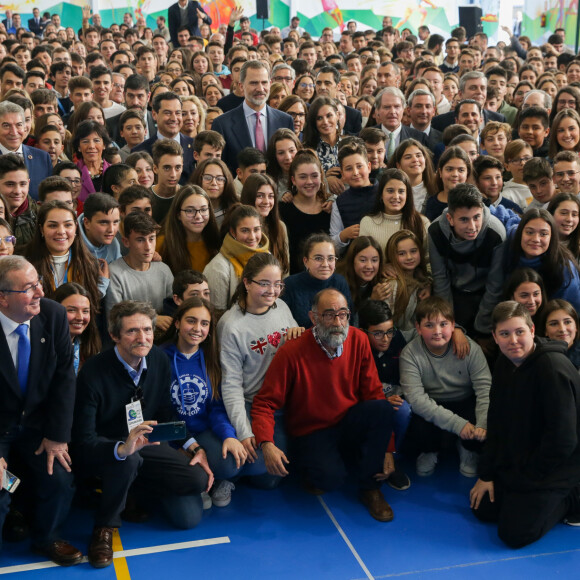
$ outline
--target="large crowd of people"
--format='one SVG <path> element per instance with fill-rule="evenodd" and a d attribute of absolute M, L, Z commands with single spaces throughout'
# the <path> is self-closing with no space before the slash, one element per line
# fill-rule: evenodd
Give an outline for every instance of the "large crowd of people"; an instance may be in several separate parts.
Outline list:
<path fill-rule="evenodd" d="M 316 40 L 293 17 L 288 27 L 256 31 L 239 7 L 217 31 L 198 1 L 178 0 L 152 31 L 141 16 L 104 28 L 99 15 L 83 8 L 82 28 L 62 27 L 59 16 L 34 11 L 27 28 L 10 10 L 0 26 L 0 378 L 0 524 L 5 542 L 30 538 L 32 548 L 61 565 L 79 564 L 83 553 L 60 537 L 74 496 L 96 508 L 88 561 L 98 569 L 113 563 L 112 534 L 122 521 L 145 522 L 151 509 L 160 509 L 175 528 L 188 529 L 199 524 L 204 508 L 228 506 L 238 482 L 271 490 L 292 472 L 310 494 L 321 494 L 341 486 L 350 472 L 356 480 L 360 501 L 374 519 L 387 523 L 395 517 L 382 490 L 407 490 L 413 482 L 402 466 L 414 460 L 418 477 L 432 475 L 442 454 L 458 453 L 460 473 L 476 481 L 467 502 L 479 520 L 496 522 L 500 539 L 513 548 L 537 541 L 559 521 L 580 526 L 580 59 L 567 49 L 564 30 L 557 30 L 539 47 L 523 35 L 492 46 L 482 31 L 467 39 L 464 27 L 454 28 L 447 39 L 421 25 L 416 34 L 384 17 L 381 30 L 359 30 L 353 21 L 340 33 L 326 27 Z"/>

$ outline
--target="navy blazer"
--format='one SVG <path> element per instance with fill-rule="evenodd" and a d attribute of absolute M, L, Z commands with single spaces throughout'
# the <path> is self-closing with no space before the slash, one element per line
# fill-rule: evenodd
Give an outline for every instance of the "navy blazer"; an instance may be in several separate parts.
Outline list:
<path fill-rule="evenodd" d="M 222 135 L 225 139 L 226 145 L 222 154 L 222 158 L 234 176 L 238 167 L 237 156 L 240 151 L 245 148 L 253 146 L 252 141 L 246 120 L 242 104 L 234 109 L 216 118 L 212 125 L 212 129 Z M 267 128 L 266 145 L 277 130 L 283 128 L 294 129 L 293 119 L 290 115 L 267 106 L 266 108 L 267 122 Z"/>
<path fill-rule="evenodd" d="M 37 36 L 42 36 L 43 31 L 49 21 L 43 22 L 39 17 L 39 22 L 37 25 L 34 18 L 28 19 L 28 30 Z"/>
<path fill-rule="evenodd" d="M 194 139 L 190 137 L 180 134 L 180 143 L 183 149 L 183 169 L 179 184 L 184 185 L 188 182 L 189 178 L 193 172 L 194 168 L 193 149 Z M 157 131 L 155 131 L 153 136 L 143 142 L 132 149 L 131 152 L 146 151 L 152 156 L 153 145 L 157 140 Z"/>
<path fill-rule="evenodd" d="M 168 27 L 172 44 L 175 48 L 179 47 L 178 38 L 177 36 L 178 30 L 181 26 L 181 18 L 180 9 L 177 2 L 169 7 L 168 12 Z M 191 36 L 202 36 L 198 25 L 198 20 L 197 9 L 201 10 L 205 14 L 204 10 L 200 3 L 194 0 L 188 2 L 187 11 L 187 25 Z M 208 25 L 212 25 L 212 19 L 206 14 L 204 20 Z"/>
<path fill-rule="evenodd" d="M 447 113 L 435 116 L 432 120 L 431 126 L 442 133 L 448 126 L 456 123 L 455 112 L 456 111 L 452 110 Z M 506 119 L 504 115 L 496 112 L 489 111 L 484 109 L 483 111 L 484 123 L 486 124 L 491 121 L 496 121 L 506 123 Z"/>
<path fill-rule="evenodd" d="M 362 129 L 362 115 L 360 111 L 349 106 L 345 106 L 345 125 L 343 130 L 346 134 L 353 135 L 358 135 Z"/>
<path fill-rule="evenodd" d="M 45 298 L 41 299 L 40 313 L 30 320 L 30 334 L 31 350 L 28 383 L 25 399 L 23 398 L 18 381 L 17 372 L 11 356 L 5 335 L 0 326 L 0 418 L 1 429 L 3 433 L 20 424 L 27 428 L 31 428 L 50 440 L 58 442 L 70 442 L 76 387 L 76 380 L 73 363 L 74 356 L 65 307 Z"/>
<path fill-rule="evenodd" d="M 23 145 L 23 158 L 28 171 L 30 180 L 29 185 L 29 194 L 34 200 L 38 200 L 38 187 L 41 181 L 53 174 L 53 168 L 51 159 L 48 153 L 34 147 Z"/>

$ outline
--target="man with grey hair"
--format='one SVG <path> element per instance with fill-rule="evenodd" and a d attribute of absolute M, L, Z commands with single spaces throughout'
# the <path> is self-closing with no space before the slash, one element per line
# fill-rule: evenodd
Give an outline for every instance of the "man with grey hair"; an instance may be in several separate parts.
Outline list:
<path fill-rule="evenodd" d="M 470 99 L 475 100 L 483 110 L 483 124 L 481 128 L 490 121 L 507 122 L 505 116 L 502 114 L 484 109 L 487 92 L 487 79 L 484 73 L 480 71 L 471 71 L 462 75 L 460 81 L 458 94 L 459 100 Z M 455 111 L 451 111 L 433 118 L 432 125 L 435 129 L 442 132 L 448 126 L 455 123 Z"/>
<path fill-rule="evenodd" d="M 428 147 L 428 138 L 426 134 L 401 124 L 406 104 L 404 95 L 400 89 L 393 87 L 387 87 L 378 94 L 375 101 L 375 117 L 378 123 L 377 127 L 381 129 L 387 136 L 386 159 L 388 160 L 394 153 L 399 144 L 405 140 L 411 138 L 415 139 L 424 145 Z"/>
<path fill-rule="evenodd" d="M 295 70 L 289 65 L 285 63 L 281 63 L 274 66 L 271 76 L 271 80 L 275 82 L 279 82 L 284 84 L 288 90 L 289 94 L 291 94 L 294 87 L 295 82 L 296 74 Z"/>
<path fill-rule="evenodd" d="M 201 491 L 208 491 L 214 480 L 204 451 L 193 437 L 187 436 L 179 441 L 180 451 L 165 443 L 150 443 L 148 437 L 157 423 L 175 421 L 177 417 L 171 402 L 171 376 L 169 360 L 165 353 L 153 345 L 156 312 L 148 302 L 122 301 L 113 307 L 109 316 L 109 332 L 115 346 L 86 361 L 78 376 L 72 451 L 79 473 L 86 477 L 99 477 L 102 482 L 102 493 L 88 554 L 89 562 L 96 568 L 106 567 L 113 562 L 112 540 L 114 529 L 121 525 L 121 514 L 125 508 L 129 491 L 134 482 L 141 495 L 157 497 L 170 523 L 179 529 L 190 529 L 198 524 L 202 515 Z M 124 517 L 143 521 L 147 515 L 136 507 L 124 513 Z"/>
<path fill-rule="evenodd" d="M 426 89 L 418 89 L 410 93 L 407 104 L 407 113 L 411 120 L 410 127 L 427 135 L 429 148 L 434 152 L 436 147 L 442 140 L 442 133 L 432 128 L 431 123 L 436 111 L 436 100 L 434 95 Z"/>
<path fill-rule="evenodd" d="M 384 522 L 393 520 L 393 512 L 381 493 L 381 484 L 395 470 L 391 455 L 387 450 L 393 427 L 393 410 L 384 397 L 367 337 L 361 330 L 349 326 L 350 313 L 346 298 L 337 290 L 329 288 L 319 292 L 314 298 L 309 316 L 313 326 L 296 339 L 287 342 L 278 349 L 265 376 L 263 384 L 252 405 L 252 426 L 257 443 L 262 449 L 268 473 L 284 477 L 294 468 L 303 477 L 308 491 L 318 495 L 342 486 L 346 478 L 348 465 L 354 465 L 358 476 L 359 498 L 374 519 Z M 274 412 L 283 407 L 285 411 L 285 424 L 290 439 L 291 461 L 274 443 Z"/>
<path fill-rule="evenodd" d="M 33 199 L 38 200 L 38 186 L 43 179 L 52 175 L 53 166 L 49 154 L 44 151 L 23 144 L 24 139 L 28 136 L 25 129 L 25 112 L 19 105 L 4 100 L 0 105 L 0 155 L 14 153 L 23 158 L 30 176 L 29 194 Z"/>
<path fill-rule="evenodd" d="M 548 93 L 540 89 L 533 89 L 525 94 L 522 106 L 522 111 L 532 106 L 538 106 L 546 110 L 549 116 L 550 115 L 553 103 L 552 98 Z"/>
<path fill-rule="evenodd" d="M 16 458 L 15 465 L 26 465 L 32 525 L 32 548 L 60 565 L 67 566 L 81 563 L 82 553 L 59 537 L 60 529 L 67 517 L 74 494 L 74 484 L 68 447 L 71 436 L 75 391 L 74 356 L 65 308 L 53 301 L 44 299 L 42 280 L 33 266 L 23 257 L 15 255 L 0 257 L 0 389 L 0 423 L 2 427 L 0 438 L 0 479 Z M 10 503 L 11 494 L 3 488 L 0 492 L 0 530 L 3 526 Z"/>
<path fill-rule="evenodd" d="M 269 70 L 266 64 L 257 60 L 244 63 L 240 72 L 240 80 L 244 93 L 244 102 L 239 106 L 215 119 L 212 126 L 212 130 L 216 131 L 224 137 L 226 145 L 222 153 L 222 158 L 234 174 L 238 166 L 237 156 L 240 151 L 247 147 L 254 147 L 264 152 L 271 136 L 280 128 L 287 128 L 293 130 L 293 118 L 288 114 L 269 107 L 266 103 L 270 89 L 270 79 Z"/>

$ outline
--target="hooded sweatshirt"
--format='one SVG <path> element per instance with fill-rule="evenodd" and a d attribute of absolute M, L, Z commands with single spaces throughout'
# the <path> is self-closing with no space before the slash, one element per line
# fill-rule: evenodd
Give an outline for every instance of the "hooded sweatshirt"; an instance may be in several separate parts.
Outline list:
<path fill-rule="evenodd" d="M 580 375 L 566 356 L 566 343 L 536 337 L 534 350 L 518 368 L 505 355 L 500 355 L 493 374 L 488 417 L 487 442 L 479 464 L 480 478 L 485 481 L 500 481 L 509 489 L 523 491 L 571 488 L 580 481 Z"/>

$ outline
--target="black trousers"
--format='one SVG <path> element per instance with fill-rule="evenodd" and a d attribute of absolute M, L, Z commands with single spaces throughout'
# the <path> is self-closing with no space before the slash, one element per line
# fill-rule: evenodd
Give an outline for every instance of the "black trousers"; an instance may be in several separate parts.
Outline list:
<path fill-rule="evenodd" d="M 100 506 L 96 513 L 95 526 L 118 527 L 122 524 L 120 514 L 124 510 L 128 492 L 132 485 L 138 493 L 162 500 L 161 504 L 168 498 L 183 496 L 197 496 L 207 488 L 208 476 L 199 465 L 190 466 L 188 457 L 183 453 L 171 447 L 166 442 L 156 446 L 147 446 L 120 462 L 111 454 L 110 461 L 102 463 L 92 462 L 89 454 L 83 454 L 81 449 L 75 456 L 75 465 L 80 477 L 99 477 L 102 481 L 102 490 Z"/>
<path fill-rule="evenodd" d="M 16 493 L 24 493 L 23 502 L 31 501 L 32 527 L 32 542 L 34 546 L 43 547 L 59 538 L 60 529 L 68 514 L 75 490 L 73 474 L 66 471 L 55 458 L 53 468 L 53 475 L 49 475 L 47 469 L 47 456 L 45 452 L 38 456 L 34 454 L 40 445 L 43 437 L 40 433 L 16 426 L 11 432 L 0 436 L 0 457 L 4 457 L 8 465 L 8 469 L 22 480 L 21 488 Z M 5 490 L 0 490 L 0 530 L 2 529 L 12 496 Z M 13 466 L 14 462 L 24 472 L 20 472 Z"/>
<path fill-rule="evenodd" d="M 465 292 L 452 288 L 453 304 L 454 314 L 456 323 L 464 328 L 466 332 L 469 336 L 474 336 L 474 322 L 479 309 L 480 304 L 485 292 L 485 288 L 478 292 Z"/>
<path fill-rule="evenodd" d="M 338 424 L 328 428 L 318 430 L 310 434 L 292 439 L 290 443 L 291 461 L 313 486 L 328 491 L 336 489 L 344 483 L 347 475 L 347 465 L 355 466 L 358 476 L 358 485 L 362 490 L 380 489 L 381 483 L 374 479 L 375 474 L 382 472 L 384 457 L 387 451 L 393 428 L 394 412 L 389 402 L 385 400 L 372 400 L 359 403 L 352 407 Z"/>
<path fill-rule="evenodd" d="M 425 452 L 438 452 L 442 449 L 445 438 L 450 436 L 448 432 L 441 429 L 434 424 L 413 413 L 410 424 L 405 437 L 405 451 L 411 455 L 415 455 Z M 475 414 L 476 398 L 473 396 L 460 401 L 444 402 L 439 401 L 438 404 L 475 425 L 476 421 Z M 482 443 L 474 440 L 461 440 L 461 443 L 464 448 L 471 451 L 480 452 L 482 448 Z"/>
<path fill-rule="evenodd" d="M 495 502 L 491 502 L 487 493 L 483 498 L 478 509 L 471 510 L 479 520 L 487 522 L 496 522 L 498 526 L 498 537 L 511 548 L 519 548 L 537 541 L 565 517 L 571 507 L 570 489 L 561 489 L 530 491 L 520 491 L 508 490 L 498 482 L 494 482 L 494 489 Z"/>

